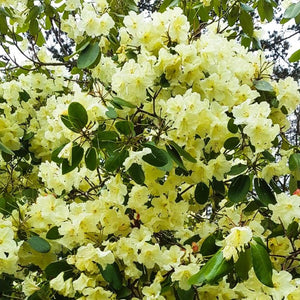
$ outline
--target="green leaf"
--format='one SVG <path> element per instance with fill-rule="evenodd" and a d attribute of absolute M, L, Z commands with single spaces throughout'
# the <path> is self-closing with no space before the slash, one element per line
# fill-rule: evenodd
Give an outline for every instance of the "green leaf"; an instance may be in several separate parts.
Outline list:
<path fill-rule="evenodd" d="M 137 106 L 125 100 L 118 97 L 113 97 L 113 98 L 112 102 L 122 107 L 123 106 L 131 108 L 135 108 Z"/>
<path fill-rule="evenodd" d="M 289 62 L 294 63 L 292 62 L 296 62 L 300 60 L 300 49 L 296 51 L 290 56 L 289 61 Z"/>
<path fill-rule="evenodd" d="M 82 130 L 79 129 L 74 127 L 74 126 L 71 122 L 68 115 L 61 115 L 60 118 L 61 116 L 61 120 L 66 127 L 72 131 L 78 133 Z"/>
<path fill-rule="evenodd" d="M 268 160 L 271 162 L 274 162 L 275 161 L 275 157 L 268 151 L 266 150 L 262 152 L 263 156 Z"/>
<path fill-rule="evenodd" d="M 286 236 L 290 239 L 296 239 L 299 233 L 299 226 L 298 222 L 294 221 L 291 223 L 290 223 L 286 231 Z"/>
<path fill-rule="evenodd" d="M 58 226 L 56 226 L 52 227 L 48 232 L 47 231 L 46 238 L 50 240 L 54 240 L 58 239 L 62 237 L 62 235 L 60 235 L 58 230 Z"/>
<path fill-rule="evenodd" d="M 196 185 L 196 186 L 194 194 L 196 201 L 200 204 L 206 204 L 204 203 L 208 202 L 209 194 L 209 188 L 205 183 L 201 182 Z"/>
<path fill-rule="evenodd" d="M 175 148 L 178 153 L 179 154 L 184 158 L 189 161 L 193 163 L 195 163 L 198 161 L 193 157 L 186 151 L 181 147 L 173 141 L 168 142 Z"/>
<path fill-rule="evenodd" d="M 220 247 L 216 245 L 217 234 L 214 233 L 214 234 L 209 235 L 204 241 L 201 246 L 200 252 L 203 256 L 207 256 L 215 254 L 220 248 Z"/>
<path fill-rule="evenodd" d="M 223 257 L 222 251 L 220 249 L 200 270 L 200 271 L 191 277 L 188 281 L 191 284 L 200 284 L 204 282 L 213 283 L 224 276 L 230 272 L 232 268 L 232 264 L 231 261 L 226 261 Z"/>
<path fill-rule="evenodd" d="M 265 285 L 269 287 L 273 287 L 272 276 L 272 266 L 270 258 L 268 253 L 265 247 L 259 243 L 251 243 L 250 247 L 251 249 L 252 262 L 254 271 L 259 281 L 263 283 Z"/>
<path fill-rule="evenodd" d="M 243 164 L 240 164 L 232 166 L 230 171 L 226 174 L 231 175 L 237 175 L 242 173 L 248 169 L 248 166 Z"/>
<path fill-rule="evenodd" d="M 168 153 L 174 162 L 179 166 L 184 169 L 186 168 L 184 166 L 182 160 L 176 149 L 171 145 L 167 145 L 165 146 Z"/>
<path fill-rule="evenodd" d="M 117 169 L 122 166 L 123 163 L 128 156 L 129 155 L 128 151 L 124 149 L 125 150 L 119 151 L 121 152 L 116 152 L 105 161 L 105 167 L 108 172 L 111 172 Z"/>
<path fill-rule="evenodd" d="M 260 91 L 273 92 L 274 90 L 272 86 L 269 82 L 262 80 L 254 80 L 254 85 L 256 89 Z"/>
<path fill-rule="evenodd" d="M 72 158 L 71 165 L 69 165 L 69 161 L 67 159 L 63 159 L 62 164 L 62 173 L 63 175 L 70 172 L 76 168 L 78 166 L 82 159 L 84 154 L 84 150 L 81 146 L 77 145 L 74 145 L 72 148 Z"/>
<path fill-rule="evenodd" d="M 72 271 L 72 266 L 68 264 L 65 260 L 60 260 L 50 264 L 46 267 L 44 271 L 47 279 L 50 280 L 56 277 L 62 272 L 67 272 L 65 273 Z"/>
<path fill-rule="evenodd" d="M 234 5 L 230 11 L 228 17 L 228 22 L 229 26 L 233 26 L 236 22 L 239 16 L 240 10 L 240 9 L 239 5 Z"/>
<path fill-rule="evenodd" d="M 248 273 L 252 266 L 251 252 L 249 247 L 248 249 L 245 249 L 245 251 L 239 253 L 239 258 L 235 264 L 235 268 L 237 275 L 238 273 L 239 278 L 243 280 L 244 281 L 248 279 Z"/>
<path fill-rule="evenodd" d="M 37 20 L 36 19 L 32 19 L 30 22 L 29 27 L 29 31 L 32 36 L 36 36 L 38 34 L 39 30 L 39 25 Z"/>
<path fill-rule="evenodd" d="M 38 236 L 32 236 L 32 237 L 28 239 L 28 242 L 31 247 L 36 251 L 42 253 L 48 253 L 50 251 L 51 247 L 49 243 L 44 239 Z"/>
<path fill-rule="evenodd" d="M 175 293 L 177 297 L 175 298 L 178 300 L 183 300 L 194 299 L 195 294 L 195 290 L 192 288 L 188 290 L 184 290 L 179 288 L 178 286 L 176 289 L 175 287 Z"/>
<path fill-rule="evenodd" d="M 135 136 L 134 125 L 131 121 L 130 121 L 124 120 L 126 121 L 120 121 L 115 123 L 115 126 L 118 131 L 122 134 L 126 135 L 127 136 Z"/>
<path fill-rule="evenodd" d="M 81 130 L 85 127 L 88 122 L 88 116 L 86 110 L 80 103 L 76 102 L 73 102 L 69 105 L 68 110 L 68 115 L 69 119 L 72 124 L 76 129 Z"/>
<path fill-rule="evenodd" d="M 238 126 L 234 124 L 234 119 L 232 118 L 230 119 L 229 120 L 227 125 L 227 129 L 232 133 L 237 133 L 238 131 Z"/>
<path fill-rule="evenodd" d="M 0 143 L 0 151 L 4 152 L 5 153 L 10 155 L 14 155 L 14 152 L 13 152 L 8 148 L 1 142 Z"/>
<path fill-rule="evenodd" d="M 300 153 L 293 153 L 289 158 L 289 169 L 292 171 L 299 171 L 300 169 Z"/>
<path fill-rule="evenodd" d="M 8 27 L 6 17 L 4 15 L 0 15 L 0 33 L 4 35 L 6 35 L 8 31 Z"/>
<path fill-rule="evenodd" d="M 100 48 L 97 42 L 93 44 L 91 43 L 81 52 L 78 58 L 77 65 L 78 68 L 81 69 L 87 68 L 94 64 L 98 57 L 100 53 Z"/>
<path fill-rule="evenodd" d="M 228 193 L 228 197 L 230 201 L 236 203 L 240 202 L 244 200 L 249 190 L 250 186 L 250 177 L 247 175 L 239 175 L 238 177 L 234 178 L 229 188 Z"/>
<path fill-rule="evenodd" d="M 136 183 L 140 184 L 140 185 L 144 183 L 145 179 L 145 175 L 141 166 L 142 165 L 136 164 L 138 163 L 133 163 L 127 171 L 130 176 Z"/>
<path fill-rule="evenodd" d="M 245 34 L 246 34 L 250 37 L 252 37 L 254 28 L 253 21 L 251 15 L 247 12 L 243 10 L 242 9 L 240 16 L 240 24 Z"/>
<path fill-rule="evenodd" d="M 150 148 L 152 153 L 147 154 L 142 157 L 143 160 L 153 166 L 158 167 L 162 167 L 168 164 L 168 156 L 166 152 L 164 150 L 160 149 L 153 145 L 149 144 L 145 144 L 144 146 Z"/>
<path fill-rule="evenodd" d="M 294 3 L 289 6 L 285 11 L 283 15 L 284 20 L 285 19 L 289 19 L 297 17 L 300 13 L 300 2 L 296 3 Z"/>
<path fill-rule="evenodd" d="M 270 22 L 272 21 L 274 16 L 273 7 L 271 3 L 267 1 L 263 1 L 263 5 L 266 19 Z"/>
<path fill-rule="evenodd" d="M 241 9 L 247 12 L 251 12 L 254 11 L 254 8 L 246 4 L 242 3 L 240 3 Z"/>
<path fill-rule="evenodd" d="M 98 164 L 97 159 L 97 152 L 95 148 L 93 147 L 92 147 L 88 149 L 85 154 L 85 163 L 87 168 L 92 171 L 96 169 Z"/>
<path fill-rule="evenodd" d="M 58 156 L 61 151 L 67 144 L 68 143 L 66 143 L 62 145 L 53 151 L 51 155 L 51 161 L 55 161 L 54 162 L 59 164 L 63 162 L 62 161 L 65 159 L 63 158 L 59 158 Z"/>
<path fill-rule="evenodd" d="M 275 196 L 272 191 L 270 187 L 264 179 L 260 178 L 255 178 L 254 180 L 254 184 L 255 190 L 258 196 L 260 202 L 267 206 L 270 204 L 276 204 L 276 200 Z"/>
<path fill-rule="evenodd" d="M 122 276 L 119 268 L 117 264 L 115 263 L 107 265 L 105 269 L 102 268 L 101 265 L 98 265 L 100 269 L 100 271 L 103 277 L 109 284 L 112 288 L 118 291 L 119 290 L 122 288 Z"/>
<path fill-rule="evenodd" d="M 224 143 L 224 148 L 228 150 L 232 150 L 236 148 L 240 142 L 240 139 L 237 137 L 230 137 L 232 138 L 228 138 Z"/>
<path fill-rule="evenodd" d="M 108 118 L 114 119 L 118 117 L 118 115 L 116 111 L 115 111 L 113 107 L 109 107 L 106 109 L 108 109 L 105 113 Z"/>

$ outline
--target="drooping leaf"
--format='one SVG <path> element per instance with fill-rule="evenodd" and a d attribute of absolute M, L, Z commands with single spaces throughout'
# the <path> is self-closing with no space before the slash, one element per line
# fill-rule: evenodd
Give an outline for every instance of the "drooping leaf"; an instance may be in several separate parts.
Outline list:
<path fill-rule="evenodd" d="M 293 153 L 289 158 L 289 169 L 292 171 L 300 171 L 300 153 Z"/>
<path fill-rule="evenodd" d="M 228 261 L 224 258 L 221 250 L 219 250 L 200 270 L 200 271 L 191 277 L 188 281 L 191 284 L 200 284 L 204 282 L 210 283 L 211 284 L 215 282 L 230 272 L 233 266 L 232 265 L 231 261 Z"/>
<path fill-rule="evenodd" d="M 78 58 L 77 65 L 78 68 L 81 69 L 87 68 L 94 64 L 98 57 L 100 53 L 100 48 L 98 44 L 99 43 L 91 43 L 86 47 L 85 47 L 83 51 L 80 54 Z"/>
<path fill-rule="evenodd" d="M 175 148 L 178 153 L 181 156 L 187 160 L 193 163 L 197 162 L 197 160 L 193 157 L 186 151 L 181 147 L 173 141 L 171 141 L 170 144 L 171 145 Z"/>
<path fill-rule="evenodd" d="M 237 133 L 238 131 L 238 126 L 234 124 L 234 119 L 232 118 L 230 119 L 229 120 L 227 125 L 227 129 L 232 133 Z"/>
<path fill-rule="evenodd" d="M 165 146 L 167 151 L 169 155 L 175 163 L 179 166 L 184 169 L 185 168 L 183 164 L 182 160 L 179 154 L 175 148 L 171 145 L 167 145 Z"/>
<path fill-rule="evenodd" d="M 71 122 L 68 115 L 64 115 L 64 114 L 60 116 L 61 118 L 61 120 L 65 126 L 69 129 L 74 132 L 79 133 L 81 130 L 75 127 L 74 126 Z"/>
<path fill-rule="evenodd" d="M 272 276 L 272 266 L 270 258 L 268 253 L 265 247 L 259 243 L 253 242 L 252 242 L 250 246 L 251 250 L 252 262 L 254 271 L 259 281 L 263 283 L 265 285 L 271 287 L 273 287 Z"/>
<path fill-rule="evenodd" d="M 8 148 L 1 142 L 0 143 L 0 151 L 4 152 L 5 153 L 10 155 L 14 155 L 14 152 L 12 151 Z"/>
<path fill-rule="evenodd" d="M 217 234 L 215 233 L 213 233 L 206 238 L 202 244 L 200 249 L 200 253 L 204 256 L 208 256 L 216 253 L 220 248 L 221 247 L 216 245 Z"/>
<path fill-rule="evenodd" d="M 274 194 L 270 187 L 267 183 L 263 178 L 255 178 L 254 180 L 254 184 L 255 190 L 258 196 L 260 202 L 267 206 L 270 204 L 276 204 L 276 199 Z"/>
<path fill-rule="evenodd" d="M 145 144 L 145 146 L 151 149 L 151 153 L 147 154 L 142 157 L 143 160 L 151 165 L 155 166 L 156 167 L 162 167 L 168 164 L 168 156 L 166 152 L 164 150 L 160 149 L 153 145 L 149 144 Z"/>
<path fill-rule="evenodd" d="M 97 152 L 95 148 L 93 147 L 92 147 L 88 149 L 85 154 L 85 163 L 87 168 L 92 171 L 96 169 L 98 164 L 97 157 Z"/>
<path fill-rule="evenodd" d="M 33 236 L 28 239 L 28 241 L 29 245 L 36 251 L 42 253 L 48 253 L 50 251 L 51 247 L 49 243 L 44 239 L 38 236 Z"/>
<path fill-rule="evenodd" d="M 228 197 L 230 201 L 236 203 L 240 202 L 244 200 L 249 190 L 250 186 L 250 177 L 247 175 L 239 175 L 238 177 L 234 178 L 229 188 L 228 193 Z"/>
<path fill-rule="evenodd" d="M 196 185 L 196 186 L 194 195 L 196 200 L 199 204 L 206 204 L 204 203 L 208 202 L 209 194 L 209 188 L 205 183 L 201 182 Z"/>
<path fill-rule="evenodd" d="M 254 28 L 253 22 L 252 18 L 250 14 L 244 10 L 241 10 L 240 17 L 240 23 L 243 30 L 245 34 L 246 34 L 250 37 L 252 37 Z"/>
<path fill-rule="evenodd" d="M 251 252 L 250 248 L 248 248 L 243 251 L 239 253 L 239 257 L 235 264 L 235 268 L 237 275 L 238 273 L 239 278 L 243 280 L 244 281 L 248 279 L 248 273 L 252 266 L 252 263 Z"/>
<path fill-rule="evenodd" d="M 142 165 L 136 164 L 138 163 L 133 163 L 127 171 L 130 176 L 135 182 L 139 184 L 143 184 L 145 180 L 145 175 L 141 166 Z"/>
<path fill-rule="evenodd" d="M 86 109 L 79 103 L 77 102 L 73 102 L 69 105 L 68 110 L 68 116 L 71 123 L 76 129 L 81 130 L 85 127 L 88 122 L 88 117 Z"/>

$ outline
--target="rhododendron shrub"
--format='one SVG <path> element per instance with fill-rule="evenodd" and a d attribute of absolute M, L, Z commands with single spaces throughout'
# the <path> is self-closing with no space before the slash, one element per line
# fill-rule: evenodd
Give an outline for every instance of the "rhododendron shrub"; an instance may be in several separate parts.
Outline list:
<path fill-rule="evenodd" d="M 199 36 L 193 35 L 190 23 L 180 7 L 168 8 L 147 17 L 132 10 L 120 19 L 105 0 L 85 1 L 51 1 L 7 1 L 1 3 L 0 19 L 1 43 L 10 60 L 5 62 L 0 85 L 0 148 L 1 152 L 0 245 L 0 299 L 217 299 L 300 299 L 299 243 L 300 199 L 297 184 L 300 180 L 300 149 L 288 143 L 284 134 L 289 128 L 288 117 L 300 102 L 297 83 L 290 78 L 277 81 L 272 80 L 272 69 L 262 51 L 250 52 L 236 40 L 228 38 L 228 32 L 221 33 L 214 22 Z M 46 50 L 44 33 L 52 27 L 60 30 L 76 43 L 72 55 L 59 62 Z M 11 50 L 14 46 L 26 56 L 21 63 Z M 281 181 L 283 175 L 290 175 L 288 183 Z"/>

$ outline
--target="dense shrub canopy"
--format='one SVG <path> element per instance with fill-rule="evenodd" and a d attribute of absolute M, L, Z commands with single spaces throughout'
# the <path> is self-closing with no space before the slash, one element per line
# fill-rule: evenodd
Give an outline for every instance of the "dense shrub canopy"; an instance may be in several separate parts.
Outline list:
<path fill-rule="evenodd" d="M 0 297 L 7 299 L 173 299 L 300 299 L 299 249 L 300 194 L 296 184 L 300 179 L 300 149 L 288 142 L 284 135 L 290 126 L 288 118 L 300 102 L 297 83 L 291 78 L 272 81 L 272 64 L 266 60 L 261 50 L 249 51 L 221 21 L 205 23 L 205 29 L 200 31 L 202 16 L 192 19 L 186 13 L 186 9 L 165 1 L 160 10 L 147 17 L 134 11 L 134 3 L 128 0 L 126 8 L 118 7 L 111 0 L 111 7 L 105 0 L 85 1 L 6 1 L 2 2 L 0 16 L 1 44 L 5 52 L 0 88 L 0 149 L 2 153 L 0 187 Z M 216 6 L 238 7 L 239 23 L 245 37 L 259 45 L 250 28 L 252 7 L 239 1 L 233 2 L 203 1 L 198 8 L 212 19 L 218 16 Z M 55 47 L 63 51 L 62 35 L 74 43 L 73 55 L 65 56 L 62 62 L 54 59 L 47 50 L 44 34 L 52 28 L 56 28 Z M 14 54 L 14 48 L 25 56 L 22 60 Z M 292 3 L 292 8 L 300 13 L 300 7 Z M 289 174 L 287 183 L 280 179 Z M 266 13 L 271 8 L 266 4 Z"/>

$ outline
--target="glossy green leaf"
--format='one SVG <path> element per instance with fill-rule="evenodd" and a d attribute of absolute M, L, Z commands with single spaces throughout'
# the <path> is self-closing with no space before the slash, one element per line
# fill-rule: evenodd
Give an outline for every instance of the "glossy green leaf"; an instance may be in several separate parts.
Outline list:
<path fill-rule="evenodd" d="M 274 90 L 272 86 L 269 82 L 262 80 L 255 80 L 254 83 L 255 88 L 260 91 L 273 92 Z"/>
<path fill-rule="evenodd" d="M 195 295 L 195 290 L 192 288 L 188 290 L 184 290 L 179 288 L 178 286 L 176 289 L 175 287 L 175 295 L 178 297 L 175 299 L 179 300 L 183 300 L 194 299 Z"/>
<path fill-rule="evenodd" d="M 227 125 L 227 129 L 232 133 L 237 133 L 238 131 L 238 126 L 234 124 L 234 119 L 232 118 L 230 119 L 229 120 Z"/>
<path fill-rule="evenodd" d="M 220 249 L 200 270 L 200 271 L 191 277 L 188 282 L 191 284 L 202 284 L 203 282 L 212 283 L 213 283 L 227 274 L 232 270 L 232 265 L 231 261 L 226 261 L 223 257 L 222 251 Z"/>
<path fill-rule="evenodd" d="M 51 247 L 49 243 L 44 239 L 38 236 L 32 236 L 32 237 L 28 239 L 28 242 L 31 247 L 36 251 L 42 253 L 48 253 L 50 251 Z"/>
<path fill-rule="evenodd" d="M 4 15 L 0 15 L 0 33 L 4 35 L 7 34 L 8 30 L 8 27 L 6 17 Z"/>
<path fill-rule="evenodd" d="M 77 102 L 73 102 L 69 105 L 68 110 L 68 116 L 71 123 L 76 129 L 81 130 L 85 127 L 88 122 L 88 117 L 86 109 L 79 103 Z"/>
<path fill-rule="evenodd" d="M 100 270 L 103 277 L 109 284 L 112 288 L 116 290 L 120 290 L 122 287 L 122 275 L 118 266 L 117 263 L 113 263 L 106 266 L 106 268 L 104 269 L 99 265 Z"/>
<path fill-rule="evenodd" d="M 58 239 L 62 237 L 63 236 L 59 234 L 58 228 L 59 227 L 55 226 L 53 227 L 47 232 L 46 237 L 46 238 L 50 240 L 54 240 Z"/>
<path fill-rule="evenodd" d="M 215 254 L 220 248 L 220 247 L 216 245 L 217 234 L 214 233 L 214 234 L 209 235 L 204 241 L 201 246 L 200 251 L 200 252 L 203 256 L 207 256 Z"/>
<path fill-rule="evenodd" d="M 59 158 L 58 156 L 61 151 L 67 144 L 68 143 L 66 143 L 62 145 L 53 151 L 51 155 L 51 161 L 55 161 L 54 162 L 59 164 L 62 163 L 63 159 L 64 160 L 63 158 Z"/>
<path fill-rule="evenodd" d="M 250 37 L 252 37 L 254 28 L 253 21 L 251 15 L 247 12 L 243 10 L 242 9 L 240 16 L 240 24 L 245 34 L 246 34 Z"/>
<path fill-rule="evenodd" d="M 205 183 L 201 182 L 196 185 L 196 186 L 194 194 L 196 201 L 200 204 L 206 204 L 204 203 L 208 202 L 209 196 L 209 188 Z"/>
<path fill-rule="evenodd" d="M 167 151 L 169 155 L 176 164 L 182 168 L 185 169 L 184 165 L 183 164 L 182 160 L 179 154 L 175 148 L 171 145 L 167 145 L 165 146 Z"/>
<path fill-rule="evenodd" d="M 300 153 L 293 153 L 289 158 L 289 168 L 291 171 L 295 171 L 300 170 Z"/>
<path fill-rule="evenodd" d="M 249 276 L 248 275 L 250 268 L 251 270 L 252 264 L 251 252 L 250 248 L 248 248 L 243 251 L 239 253 L 239 257 L 235 264 L 235 270 L 239 277 L 241 279 L 244 281 L 248 279 Z"/>
<path fill-rule="evenodd" d="M 268 253 L 265 247 L 259 243 L 253 242 L 252 242 L 250 247 L 251 249 L 252 262 L 254 271 L 259 281 L 263 283 L 265 285 L 271 287 L 273 287 L 272 276 L 272 266 L 270 258 Z"/>
<path fill-rule="evenodd" d="M 71 122 L 68 115 L 61 115 L 60 118 L 61 116 L 61 120 L 65 126 L 69 129 L 74 132 L 79 133 L 81 130 L 75 127 L 74 126 Z"/>
<path fill-rule="evenodd" d="M 224 143 L 224 148 L 228 150 L 232 150 L 236 148 L 239 144 L 240 143 L 240 139 L 237 137 L 230 137 L 232 138 L 228 138 Z"/>
<path fill-rule="evenodd" d="M 72 266 L 68 264 L 65 260 L 60 260 L 50 264 L 46 267 L 44 271 L 47 279 L 50 280 L 56 277 L 62 272 L 68 272 L 68 273 L 72 271 Z"/>
<path fill-rule="evenodd" d="M 115 126 L 118 131 L 122 134 L 128 136 L 135 136 L 134 125 L 131 121 L 124 120 L 126 121 L 120 121 L 115 123 Z"/>
<path fill-rule="evenodd" d="M 151 153 L 147 154 L 142 157 L 143 160 L 153 166 L 158 167 L 162 167 L 168 164 L 168 156 L 166 152 L 164 150 L 160 149 L 153 145 L 147 144 L 145 144 L 145 146 L 151 149 Z"/>
<path fill-rule="evenodd" d="M 266 150 L 262 152 L 263 156 L 268 160 L 271 162 L 274 162 L 275 161 L 275 157 L 268 151 Z"/>
<path fill-rule="evenodd" d="M 63 159 L 62 164 L 62 174 L 65 174 L 70 172 L 76 168 L 78 166 L 82 159 L 84 154 L 84 150 L 82 147 L 78 145 L 74 145 L 72 148 L 72 157 L 71 164 L 68 163 L 70 162 L 66 159 Z"/>
<path fill-rule="evenodd" d="M 98 57 L 100 53 L 100 48 L 97 42 L 93 44 L 91 43 L 81 52 L 78 58 L 77 65 L 78 68 L 81 69 L 87 68 L 94 64 Z"/>
<path fill-rule="evenodd" d="M 36 36 L 38 34 L 39 30 L 39 25 L 37 20 L 36 19 L 32 19 L 30 22 L 29 27 L 29 31 L 32 36 Z"/>
<path fill-rule="evenodd" d="M 195 163 L 198 161 L 193 157 L 186 151 L 181 147 L 173 141 L 171 141 L 170 144 L 171 145 L 175 148 L 179 155 L 186 159 L 187 160 L 193 163 Z"/>
<path fill-rule="evenodd" d="M 289 60 L 291 63 L 296 62 L 300 60 L 300 49 L 296 51 L 290 56 Z"/>
<path fill-rule="evenodd" d="M 92 147 L 88 149 L 85 154 L 85 163 L 87 168 L 92 171 L 96 169 L 98 164 L 97 157 L 97 152 L 95 148 L 93 147 Z"/>
<path fill-rule="evenodd" d="M 293 239 L 297 238 L 297 237 L 299 233 L 299 226 L 298 222 L 295 221 L 291 222 L 288 226 L 288 227 L 286 231 L 286 235 L 289 239 Z"/>
<path fill-rule="evenodd" d="M 105 167 L 108 172 L 111 172 L 121 167 L 123 163 L 128 156 L 129 154 L 127 150 L 123 150 L 119 152 L 116 152 L 108 158 L 105 162 Z"/>
<path fill-rule="evenodd" d="M 270 187 L 267 183 L 263 178 L 255 178 L 254 180 L 254 184 L 255 190 L 258 196 L 260 202 L 267 206 L 270 204 L 276 204 L 276 199 L 274 194 Z"/>
<path fill-rule="evenodd" d="M 250 177 L 247 175 L 239 175 L 238 177 L 234 178 L 229 188 L 228 193 L 228 197 L 231 202 L 238 203 L 244 200 L 245 199 L 250 187 Z"/>
<path fill-rule="evenodd" d="M 0 151 L 4 152 L 5 153 L 10 155 L 14 155 L 14 152 L 12 151 L 8 148 L 1 142 L 0 143 Z"/>
<path fill-rule="evenodd" d="M 141 166 L 142 165 L 136 164 L 138 163 L 133 163 L 127 171 L 130 176 L 135 182 L 139 184 L 143 184 L 145 180 L 145 175 Z"/>
<path fill-rule="evenodd" d="M 229 26 L 233 26 L 237 20 L 239 16 L 240 12 L 240 8 L 239 5 L 234 5 L 230 11 L 228 15 L 228 22 Z"/>

